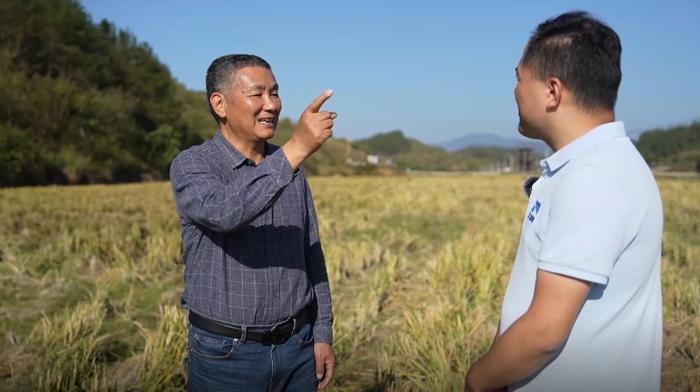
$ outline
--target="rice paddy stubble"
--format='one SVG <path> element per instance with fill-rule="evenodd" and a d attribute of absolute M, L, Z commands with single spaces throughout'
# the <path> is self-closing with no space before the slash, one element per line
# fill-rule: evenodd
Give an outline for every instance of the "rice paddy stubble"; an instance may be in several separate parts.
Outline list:
<path fill-rule="evenodd" d="M 520 187 L 523 176 L 311 178 L 334 301 L 336 348 L 339 364 L 332 390 L 352 391 L 383 390 L 459 390 L 468 365 L 488 348 L 495 331 L 502 297 L 517 247 L 526 201 Z M 186 369 L 186 314 L 177 306 L 183 285 L 179 225 L 167 182 L 131 185 L 0 189 L 0 326 L 3 338 L 0 344 L 0 390 L 176 390 L 184 388 Z M 700 383 L 700 293 L 698 256 L 700 252 L 700 181 L 659 180 L 666 213 L 663 274 L 665 335 L 663 390 L 697 390 Z"/>

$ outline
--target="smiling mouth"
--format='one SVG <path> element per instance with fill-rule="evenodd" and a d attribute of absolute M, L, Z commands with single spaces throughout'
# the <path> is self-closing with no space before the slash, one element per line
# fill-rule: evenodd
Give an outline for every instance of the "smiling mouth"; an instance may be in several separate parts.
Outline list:
<path fill-rule="evenodd" d="M 257 120 L 260 123 L 264 125 L 274 125 L 275 123 L 275 119 L 273 118 L 262 118 Z"/>

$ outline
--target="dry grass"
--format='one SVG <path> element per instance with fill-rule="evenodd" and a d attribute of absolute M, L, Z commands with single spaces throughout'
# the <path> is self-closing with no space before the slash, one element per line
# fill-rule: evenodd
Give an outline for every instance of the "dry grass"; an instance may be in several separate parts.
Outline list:
<path fill-rule="evenodd" d="M 436 178 L 312 178 L 334 299 L 336 343 L 339 367 L 333 390 L 354 391 L 460 391 L 463 376 L 470 362 L 487 349 L 496 327 L 501 300 L 516 250 L 526 201 L 520 189 L 521 176 L 468 176 Z M 0 378 L 0 390 L 182 390 L 186 377 L 186 320 L 178 305 L 182 284 L 179 227 L 168 183 L 134 185 L 0 189 Z M 660 181 L 666 216 L 663 269 L 665 336 L 663 390 L 700 390 L 700 203 L 700 181 L 665 178 Z"/>

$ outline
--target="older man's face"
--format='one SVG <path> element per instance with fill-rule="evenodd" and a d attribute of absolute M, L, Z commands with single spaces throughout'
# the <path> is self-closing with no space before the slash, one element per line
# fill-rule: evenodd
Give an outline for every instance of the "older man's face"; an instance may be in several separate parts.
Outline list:
<path fill-rule="evenodd" d="M 254 141 L 266 140 L 274 136 L 282 106 L 275 77 L 271 71 L 263 67 L 246 67 L 237 71 L 233 81 L 224 94 L 226 125 L 236 135 L 247 140 Z"/>

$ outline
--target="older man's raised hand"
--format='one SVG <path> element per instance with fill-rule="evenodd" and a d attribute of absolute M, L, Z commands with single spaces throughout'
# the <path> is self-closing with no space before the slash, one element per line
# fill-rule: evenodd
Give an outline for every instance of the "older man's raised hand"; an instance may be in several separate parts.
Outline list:
<path fill-rule="evenodd" d="M 331 137 L 334 120 L 337 116 L 336 112 L 324 111 L 320 111 L 322 106 L 333 94 L 332 90 L 326 90 L 309 104 L 302 114 L 290 140 L 282 147 L 287 159 L 295 171 L 303 162 L 306 159 L 321 147 L 325 141 Z"/>

